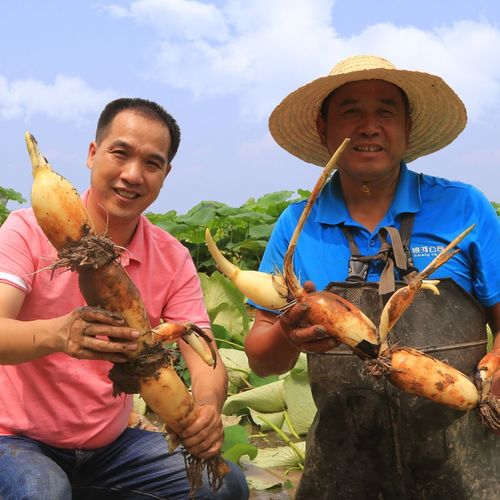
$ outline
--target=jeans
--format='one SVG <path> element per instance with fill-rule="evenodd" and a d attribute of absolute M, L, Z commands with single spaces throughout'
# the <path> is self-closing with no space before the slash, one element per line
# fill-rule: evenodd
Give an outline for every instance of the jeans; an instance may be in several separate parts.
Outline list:
<path fill-rule="evenodd" d="M 55 448 L 22 436 L 0 436 L 0 500 L 131 500 L 162 499 L 183 500 L 189 498 L 189 486 L 181 447 L 169 454 L 167 441 L 161 433 L 128 428 L 116 440 L 106 447 L 90 450 L 67 449 Z M 202 486 L 196 493 L 195 499 L 246 500 L 249 494 L 244 475 L 238 466 L 229 462 L 230 471 L 224 478 L 222 486 L 214 495 L 210 489 L 206 475 Z"/>

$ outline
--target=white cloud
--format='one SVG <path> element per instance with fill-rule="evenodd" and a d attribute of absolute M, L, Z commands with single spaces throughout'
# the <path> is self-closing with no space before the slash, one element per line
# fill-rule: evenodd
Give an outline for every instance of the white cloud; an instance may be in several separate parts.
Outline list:
<path fill-rule="evenodd" d="M 118 18 L 122 18 L 131 17 L 131 15 L 127 9 L 119 5 L 115 4 L 111 4 L 103 6 L 98 6 L 96 7 L 97 9 L 106 11 L 113 17 Z"/>
<path fill-rule="evenodd" d="M 112 16 L 117 18 L 130 17 L 140 24 L 150 26 L 157 30 L 160 37 L 177 38 L 188 40 L 208 39 L 214 41 L 226 40 L 229 35 L 229 26 L 225 19 L 224 13 L 214 5 L 193 0 L 137 0 L 130 3 L 130 9 L 114 4 L 104 7 Z"/>
<path fill-rule="evenodd" d="M 82 78 L 62 75 L 57 75 L 53 83 L 47 83 L 39 80 L 31 79 L 9 81 L 5 78 L 0 76 L 0 118 L 9 119 L 19 117 L 27 118 L 34 115 L 41 114 L 63 121 L 80 121 L 88 114 L 100 109 L 113 95 L 112 91 L 92 89 Z"/>
<path fill-rule="evenodd" d="M 152 27 L 159 36 L 150 77 L 157 78 L 171 86 L 188 89 L 199 97 L 235 93 L 240 95 L 241 109 L 245 113 L 259 117 L 265 116 L 286 94 L 310 80 L 326 74 L 334 64 L 344 57 L 358 53 L 372 53 L 382 55 L 401 67 L 431 72 L 440 75 L 453 87 L 466 103 L 471 121 L 480 119 L 483 113 L 500 102 L 500 65 L 493 62 L 500 60 L 500 29 L 486 21 L 480 22 L 464 21 L 428 31 L 411 27 L 399 27 L 389 24 L 380 24 L 369 26 L 359 33 L 349 37 L 340 37 L 335 30 L 335 17 L 334 0 L 287 0 L 285 11 L 281 0 L 235 0 L 228 2 L 209 3 L 192 0 L 137 0 L 130 3 L 128 9 L 120 8 L 120 16 L 126 15 L 139 24 Z"/>

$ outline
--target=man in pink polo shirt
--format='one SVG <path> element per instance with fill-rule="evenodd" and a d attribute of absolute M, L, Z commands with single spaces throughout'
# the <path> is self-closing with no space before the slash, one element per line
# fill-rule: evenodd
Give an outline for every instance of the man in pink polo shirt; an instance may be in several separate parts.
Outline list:
<path fill-rule="evenodd" d="M 181 448 L 170 454 L 164 437 L 159 433 L 126 427 L 132 403 L 130 394 L 114 397 L 108 373 L 113 364 L 126 361 L 125 351 L 137 349 L 137 332 L 126 326 L 121 318 L 113 318 L 87 307 L 79 290 L 75 273 L 50 270 L 50 264 L 57 260 L 57 254 L 40 229 L 31 209 L 14 211 L 0 229 L 0 439 L 0 499 L 98 499 L 187 498 L 189 489 Z M 158 196 L 179 145 L 180 131 L 175 119 L 156 103 L 142 99 L 121 98 L 107 104 L 99 119 L 95 139 L 89 146 L 87 164 L 91 173 L 91 186 L 82 198 L 98 233 L 105 233 L 118 245 L 127 248 L 122 257 L 122 263 L 140 291 L 152 325 L 159 324 L 160 320 L 196 323 L 210 335 L 210 326 L 196 270 L 187 249 L 168 233 L 150 223 L 142 214 Z M 190 453 L 206 459 L 220 452 L 223 436 L 220 413 L 226 394 L 227 373 L 221 362 L 214 371 L 181 342 L 180 348 L 191 374 L 193 396 L 199 408 L 199 418 L 182 434 L 183 447 Z M 249 496 L 245 480 L 238 467 L 230 463 L 231 471 L 214 497 L 206 484 L 199 490 L 197 498 L 245 499 Z M 102 340 L 103 335 L 121 342 Z"/>

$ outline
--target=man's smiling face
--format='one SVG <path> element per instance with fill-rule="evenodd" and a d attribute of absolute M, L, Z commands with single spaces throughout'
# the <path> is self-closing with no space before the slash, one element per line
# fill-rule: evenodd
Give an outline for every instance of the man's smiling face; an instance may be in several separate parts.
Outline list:
<path fill-rule="evenodd" d="M 170 169 L 168 154 L 170 143 L 170 134 L 166 125 L 158 120 L 132 110 L 126 110 L 117 114 L 99 141 L 90 143 L 87 162 L 91 172 L 91 185 L 93 212 L 104 212 L 110 223 L 117 222 L 130 222 L 136 220 L 156 199 L 163 185 L 164 180 Z"/>
<path fill-rule="evenodd" d="M 338 163 L 339 172 L 362 182 L 371 182 L 391 178 L 399 173 L 399 166 L 407 146 L 411 126 L 401 89 L 390 83 L 380 80 L 363 80 L 345 84 L 334 91 L 329 99 L 325 117 L 318 117 L 318 130 L 323 143 L 332 154 L 346 137 L 350 137 L 351 141 Z"/>

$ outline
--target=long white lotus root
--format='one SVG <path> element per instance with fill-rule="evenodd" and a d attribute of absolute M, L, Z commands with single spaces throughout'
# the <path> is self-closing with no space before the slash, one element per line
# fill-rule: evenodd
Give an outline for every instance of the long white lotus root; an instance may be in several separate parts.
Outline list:
<path fill-rule="evenodd" d="M 391 384 L 408 393 L 426 398 L 457 410 L 466 411 L 477 409 L 483 423 L 494 431 L 500 431 L 500 399 L 495 396 L 488 390 L 482 394 L 468 377 L 457 369 L 442 361 L 436 359 L 415 349 L 404 347 L 391 347 L 382 354 L 375 360 L 368 361 L 367 365 L 371 374 L 377 376 L 385 375 Z"/>

